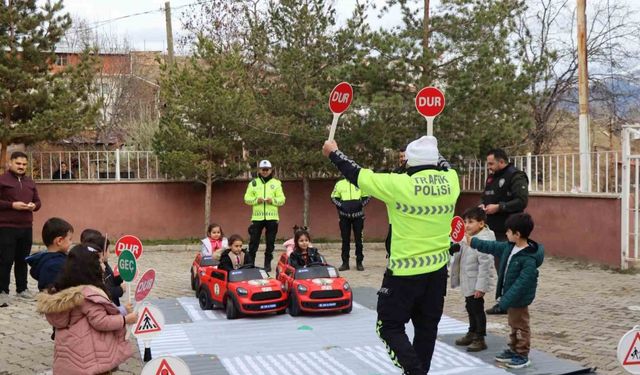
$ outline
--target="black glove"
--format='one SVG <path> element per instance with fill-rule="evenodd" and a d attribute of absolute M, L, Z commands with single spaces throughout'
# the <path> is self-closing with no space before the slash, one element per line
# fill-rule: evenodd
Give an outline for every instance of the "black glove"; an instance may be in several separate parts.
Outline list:
<path fill-rule="evenodd" d="M 451 243 L 449 250 L 449 254 L 452 256 L 456 253 L 460 251 L 460 247 L 461 248 L 459 243 L 453 243 L 452 245 Z"/>

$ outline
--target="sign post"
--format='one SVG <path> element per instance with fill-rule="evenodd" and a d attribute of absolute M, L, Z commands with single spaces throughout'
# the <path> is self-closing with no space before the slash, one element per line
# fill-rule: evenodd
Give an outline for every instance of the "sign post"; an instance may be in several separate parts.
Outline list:
<path fill-rule="evenodd" d="M 433 136 L 433 119 L 442 112 L 445 106 L 445 98 L 443 92 L 439 89 L 435 87 L 425 87 L 419 91 L 415 99 L 415 106 L 418 111 L 427 121 L 428 126 L 427 129 L 427 136 Z"/>
<path fill-rule="evenodd" d="M 333 114 L 333 118 L 328 139 L 331 142 L 334 138 L 335 132 L 340 115 L 348 109 L 353 99 L 353 90 L 351 85 L 346 82 L 342 82 L 335 86 L 330 95 L 329 104 L 330 109 Z"/>
<path fill-rule="evenodd" d="M 137 339 L 144 342 L 145 351 L 143 360 L 146 362 L 150 361 L 152 358 L 150 345 L 150 341 L 155 337 L 160 334 L 164 327 L 165 319 L 160 309 L 152 305 L 147 304 L 142 306 L 139 310 L 140 311 L 137 322 L 132 327 L 132 333 Z"/>
<path fill-rule="evenodd" d="M 119 273 L 123 280 L 127 282 L 128 296 L 128 302 L 131 303 L 131 288 L 130 283 L 135 278 L 137 267 L 136 259 L 133 253 L 128 250 L 124 250 L 119 255 L 117 264 Z"/>

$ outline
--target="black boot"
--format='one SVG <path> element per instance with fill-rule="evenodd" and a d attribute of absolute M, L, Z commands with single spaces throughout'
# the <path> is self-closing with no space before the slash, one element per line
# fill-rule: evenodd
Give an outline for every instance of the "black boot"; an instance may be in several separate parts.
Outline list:
<path fill-rule="evenodd" d="M 264 268 L 266 272 L 271 272 L 271 260 L 266 260 L 265 258 L 264 264 Z"/>
<path fill-rule="evenodd" d="M 358 261 L 360 262 L 357 262 L 357 270 L 360 271 L 364 271 L 364 267 L 363 266 L 362 261 Z"/>
<path fill-rule="evenodd" d="M 339 271 L 343 271 L 348 270 L 350 269 L 349 264 L 348 262 L 343 262 L 343 264 L 339 267 Z"/>
<path fill-rule="evenodd" d="M 486 314 L 492 315 L 507 314 L 507 312 L 500 309 L 499 304 L 497 304 L 495 305 L 489 309 L 486 310 Z"/>

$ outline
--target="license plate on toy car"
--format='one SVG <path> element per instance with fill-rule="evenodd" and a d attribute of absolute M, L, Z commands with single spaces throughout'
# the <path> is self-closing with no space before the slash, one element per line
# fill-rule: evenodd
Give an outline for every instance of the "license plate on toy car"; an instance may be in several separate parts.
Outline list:
<path fill-rule="evenodd" d="M 264 292 L 267 292 L 272 291 L 272 288 L 270 287 L 264 287 L 260 289 Z"/>
<path fill-rule="evenodd" d="M 272 309 L 276 307 L 276 304 L 269 304 L 267 305 L 262 305 L 261 304 L 260 309 Z"/>
<path fill-rule="evenodd" d="M 337 303 L 335 302 L 331 302 L 333 303 L 320 303 L 318 306 L 318 307 L 323 308 L 331 307 L 335 307 Z"/>
<path fill-rule="evenodd" d="M 321 289 L 324 290 L 331 290 L 333 289 L 332 286 L 328 285 L 330 286 L 322 286 Z"/>

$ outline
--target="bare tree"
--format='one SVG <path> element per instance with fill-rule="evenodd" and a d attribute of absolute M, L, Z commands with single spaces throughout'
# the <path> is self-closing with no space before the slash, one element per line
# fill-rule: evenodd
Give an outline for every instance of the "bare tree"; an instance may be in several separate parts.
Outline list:
<path fill-rule="evenodd" d="M 517 38 L 520 46 L 520 56 L 523 68 L 535 75 L 530 88 L 531 98 L 530 102 L 534 125 L 527 136 L 532 144 L 532 151 L 537 154 L 547 151 L 552 147 L 563 124 L 572 113 L 566 109 L 577 101 L 575 93 L 577 82 L 577 47 L 575 39 L 575 27 L 576 23 L 574 1 L 539 0 L 529 2 L 530 8 L 520 19 Z M 622 95 L 631 95 L 630 93 L 612 92 L 604 82 L 607 78 L 611 78 L 611 66 L 615 67 L 617 79 L 629 80 L 634 78 L 626 66 L 638 52 L 637 36 L 640 29 L 640 23 L 633 21 L 633 13 L 629 6 L 621 3 L 612 4 L 602 0 L 589 2 L 587 46 L 590 74 L 590 86 L 601 88 L 592 92 L 592 99 L 608 102 Z"/>
<path fill-rule="evenodd" d="M 157 82 L 159 75 L 159 64 L 154 53 L 132 51 L 128 40 L 111 31 L 100 31 L 82 19 L 74 20 L 74 25 L 65 36 L 63 48 L 72 52 L 89 45 L 99 57 L 98 71 L 95 77 L 92 99 L 101 103 L 100 117 L 95 126 L 95 143 L 109 143 L 109 140 L 120 140 L 137 148 L 150 149 L 152 136 L 158 127 L 159 86 Z"/>

